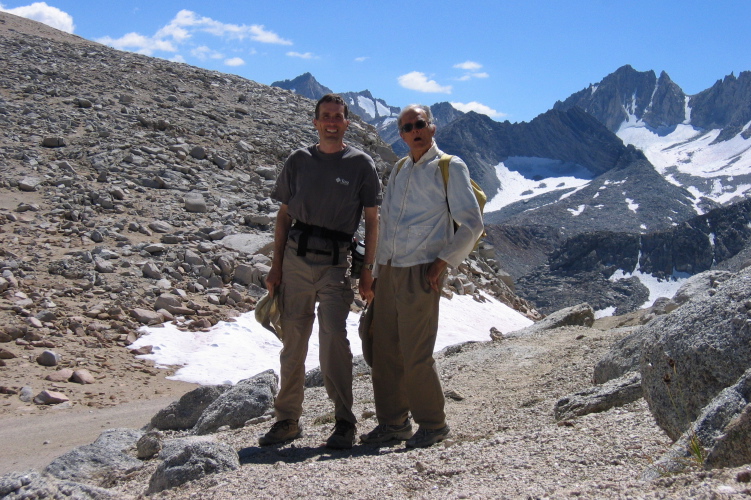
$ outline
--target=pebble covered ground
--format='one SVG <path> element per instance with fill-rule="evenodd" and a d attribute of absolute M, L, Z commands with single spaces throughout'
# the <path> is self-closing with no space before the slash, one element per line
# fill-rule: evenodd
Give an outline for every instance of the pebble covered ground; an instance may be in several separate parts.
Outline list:
<path fill-rule="evenodd" d="M 303 498 L 606 498 L 737 498 L 751 495 L 751 467 L 706 472 L 693 466 L 687 473 L 645 482 L 639 479 L 644 468 L 668 449 L 672 442 L 655 424 L 644 400 L 561 423 L 555 421 L 552 408 L 559 398 L 590 386 L 592 366 L 612 342 L 624 333 L 580 327 L 567 327 L 524 338 L 512 338 L 494 342 L 469 344 L 438 357 L 439 368 L 447 395 L 447 411 L 452 434 L 449 440 L 424 450 L 406 450 L 402 444 L 380 447 L 358 444 L 349 451 L 329 451 L 323 445 L 332 427 L 331 406 L 322 387 L 307 390 L 303 420 L 305 436 L 291 443 L 265 448 L 257 447 L 257 437 L 268 429 L 270 421 L 218 433 L 212 437 L 237 448 L 242 461 L 240 470 L 210 476 L 154 496 L 168 499 Z M 369 375 L 355 380 L 355 413 L 361 416 L 357 432 L 368 432 L 376 423 Z M 126 495 L 145 490 L 156 463 L 114 485 Z"/>

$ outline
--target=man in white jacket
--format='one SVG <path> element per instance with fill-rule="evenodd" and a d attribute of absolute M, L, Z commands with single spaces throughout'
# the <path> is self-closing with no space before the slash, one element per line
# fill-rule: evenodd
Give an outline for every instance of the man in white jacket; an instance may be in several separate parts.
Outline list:
<path fill-rule="evenodd" d="M 373 356 L 372 377 L 378 426 L 369 433 L 361 436 L 362 443 L 380 443 L 392 440 L 407 440 L 406 446 L 412 448 L 429 446 L 444 439 L 449 433 L 444 410 L 445 400 L 433 357 L 437 331 L 440 294 L 447 267 L 459 265 L 472 250 L 483 230 L 482 215 L 471 186 L 468 169 L 461 159 L 453 157 L 449 165 L 448 183 L 444 182 L 439 163 L 443 154 L 433 140 L 436 128 L 428 106 L 410 105 L 401 111 L 398 121 L 400 135 L 410 149 L 409 156 L 392 171 L 382 204 L 374 275 L 376 279 L 373 327 Z M 413 435 L 409 412 L 420 427 Z"/>

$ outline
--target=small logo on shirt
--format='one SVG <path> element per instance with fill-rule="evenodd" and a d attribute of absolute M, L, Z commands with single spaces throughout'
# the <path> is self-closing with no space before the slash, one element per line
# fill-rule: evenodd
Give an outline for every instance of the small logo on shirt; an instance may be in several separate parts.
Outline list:
<path fill-rule="evenodd" d="M 347 180 L 343 179 L 339 177 L 340 178 L 336 178 L 335 181 L 340 184 L 346 186 L 348 186 L 350 182 Z"/>

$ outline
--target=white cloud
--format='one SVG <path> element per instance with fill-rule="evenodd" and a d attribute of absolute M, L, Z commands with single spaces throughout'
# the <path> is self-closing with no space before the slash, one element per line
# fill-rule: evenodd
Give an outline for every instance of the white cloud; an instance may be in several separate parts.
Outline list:
<path fill-rule="evenodd" d="M 467 103 L 453 102 L 449 103 L 455 108 L 463 112 L 473 111 L 480 114 L 484 114 L 492 118 L 501 118 L 507 116 L 506 114 L 497 111 L 485 105 L 475 101 Z"/>
<path fill-rule="evenodd" d="M 147 36 L 136 33 L 129 33 L 119 38 L 105 37 L 95 40 L 121 50 L 128 50 L 148 55 L 158 51 L 171 52 L 177 52 L 177 47 L 190 41 L 194 34 L 202 33 L 228 40 L 242 40 L 247 39 L 262 43 L 285 45 L 292 45 L 291 41 L 282 38 L 275 33 L 267 30 L 261 25 L 240 25 L 220 22 L 208 17 L 198 15 L 194 12 L 183 9 L 166 25 L 158 30 L 153 36 Z M 224 55 L 205 46 L 200 46 L 190 51 L 193 56 L 203 61 L 209 58 L 214 59 L 224 59 Z"/>
<path fill-rule="evenodd" d="M 294 57 L 304 59 L 313 59 L 317 57 L 314 54 L 310 52 L 302 53 L 291 51 L 292 52 L 287 52 L 286 55 L 290 57 Z"/>
<path fill-rule="evenodd" d="M 453 65 L 454 68 L 465 70 L 465 74 L 457 79 L 459 81 L 466 81 L 470 80 L 474 78 L 489 78 L 489 74 L 485 72 L 478 72 L 483 66 L 477 62 L 469 61 L 465 61 L 465 62 Z"/>
<path fill-rule="evenodd" d="M 434 80 L 429 80 L 425 73 L 414 71 L 398 77 L 398 81 L 401 86 L 408 89 L 428 93 L 441 93 L 450 94 L 452 90 L 452 86 L 443 86 L 439 84 Z"/>
<path fill-rule="evenodd" d="M 235 58 L 231 58 L 224 61 L 224 64 L 228 66 L 241 66 L 245 64 L 245 62 L 242 58 L 238 57 L 233 57 Z"/>
<path fill-rule="evenodd" d="M 206 46 L 201 46 L 195 48 L 190 51 L 191 55 L 202 61 L 209 59 L 220 59 L 224 58 L 224 55 Z"/>
<path fill-rule="evenodd" d="M 173 62 L 184 63 L 186 62 L 183 56 L 182 56 L 178 54 L 176 56 L 175 54 L 172 58 L 168 59 Z"/>
<path fill-rule="evenodd" d="M 168 24 L 156 33 L 155 38 L 172 38 L 178 42 L 183 42 L 192 36 L 192 32 L 204 32 L 222 38 L 242 40 L 246 38 L 263 43 L 286 45 L 292 45 L 291 41 L 282 38 L 274 32 L 266 30 L 263 25 L 240 25 L 220 22 L 208 17 L 200 16 L 194 12 L 183 9 Z"/>
<path fill-rule="evenodd" d="M 75 28 L 72 16 L 61 10 L 55 7 L 47 5 L 45 2 L 35 2 L 30 5 L 7 9 L 0 3 L 0 11 L 6 12 L 22 17 L 37 21 L 62 31 L 69 33 L 73 33 Z"/>
<path fill-rule="evenodd" d="M 266 31 L 263 25 L 254 25 L 250 27 L 250 31 L 252 35 L 251 38 L 256 41 L 264 43 L 276 44 L 285 45 L 294 45 L 290 40 L 283 39 L 276 34 L 270 31 Z"/>
<path fill-rule="evenodd" d="M 479 72 L 481 73 L 468 73 L 456 79 L 459 81 L 468 81 L 474 78 L 489 78 L 489 74 L 484 72 Z"/>
<path fill-rule="evenodd" d="M 354 61 L 359 62 L 363 62 L 370 58 L 368 57 L 358 57 L 354 59 L 356 60 Z"/>
<path fill-rule="evenodd" d="M 471 61 L 467 61 L 462 63 L 456 64 L 455 63 L 454 68 L 463 69 L 469 71 L 474 71 L 479 69 L 482 68 L 482 65 L 478 63 Z"/>
<path fill-rule="evenodd" d="M 95 40 L 101 43 L 120 50 L 127 50 L 150 56 L 156 51 L 169 52 L 177 52 L 177 48 L 171 41 L 156 39 L 152 37 L 147 37 L 134 32 L 115 39 L 109 37 L 105 37 Z"/>

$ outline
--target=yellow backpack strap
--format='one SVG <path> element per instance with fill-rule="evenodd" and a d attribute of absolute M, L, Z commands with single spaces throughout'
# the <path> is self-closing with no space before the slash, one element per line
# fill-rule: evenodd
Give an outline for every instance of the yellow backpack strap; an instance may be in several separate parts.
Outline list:
<path fill-rule="evenodd" d="M 439 167 L 440 167 L 444 183 L 444 187 L 447 196 L 448 181 L 449 177 L 449 168 L 450 162 L 453 157 L 453 155 L 444 154 L 439 161 Z"/>
<path fill-rule="evenodd" d="M 458 230 L 458 225 L 451 215 L 449 202 L 448 201 L 448 190 L 449 168 L 450 162 L 454 155 L 443 154 L 439 161 L 439 168 L 440 168 L 443 180 L 446 199 L 446 203 L 449 214 L 453 223 L 454 231 Z"/>
<path fill-rule="evenodd" d="M 394 175 L 394 176 L 398 175 L 399 172 L 408 158 L 408 157 L 405 156 L 399 160 L 396 166 L 396 172 Z"/>

